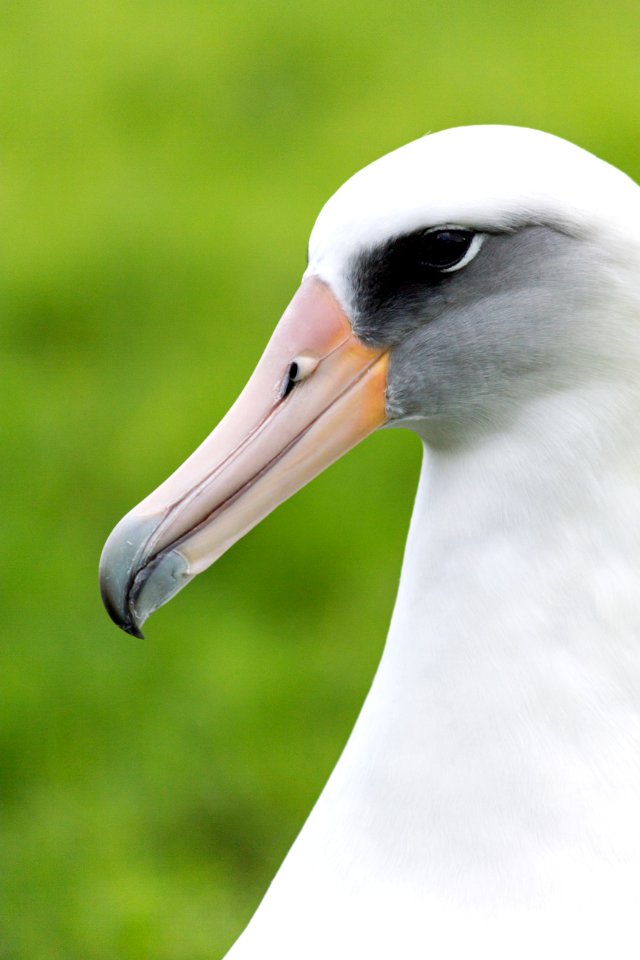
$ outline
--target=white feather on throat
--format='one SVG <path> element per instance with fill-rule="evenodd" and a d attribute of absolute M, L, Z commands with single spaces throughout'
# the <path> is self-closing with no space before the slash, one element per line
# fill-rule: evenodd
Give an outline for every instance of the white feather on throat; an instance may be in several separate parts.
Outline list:
<path fill-rule="evenodd" d="M 469 132 L 452 130 L 402 148 L 348 180 L 322 211 L 312 235 L 308 273 L 325 279 L 347 308 L 353 305 L 347 270 L 353 250 L 424 225 L 451 222 L 494 229 L 536 216 L 595 239 L 611 259 L 613 279 L 609 315 L 598 319 L 593 352 L 603 359 L 580 384 L 537 396 L 497 429 L 486 429 L 467 449 L 426 449 L 392 624 L 377 676 L 343 756 L 259 911 L 228 959 L 349 957 L 457 960 L 466 956 L 630 959 L 637 956 L 640 889 L 640 460 L 640 345 L 632 324 L 640 328 L 639 189 L 619 171 L 563 142 L 546 157 L 547 135 L 522 130 L 524 163 L 509 171 L 492 143 L 493 167 L 480 157 L 449 152 Z M 423 152 L 428 150 L 431 178 L 424 183 Z"/>

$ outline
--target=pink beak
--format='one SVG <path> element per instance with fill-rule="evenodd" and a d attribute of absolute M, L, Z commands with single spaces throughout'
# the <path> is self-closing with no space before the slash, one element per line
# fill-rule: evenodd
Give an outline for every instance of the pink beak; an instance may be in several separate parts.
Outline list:
<path fill-rule="evenodd" d="M 112 619 L 127 632 L 141 636 L 140 627 L 148 617 L 278 505 L 384 422 L 388 351 L 364 346 L 354 335 L 351 324 L 329 288 L 317 278 L 305 279 L 285 312 L 249 382 L 231 409 L 211 434 L 167 480 L 121 520 L 108 539 L 101 558 L 100 577 L 103 600 Z"/>

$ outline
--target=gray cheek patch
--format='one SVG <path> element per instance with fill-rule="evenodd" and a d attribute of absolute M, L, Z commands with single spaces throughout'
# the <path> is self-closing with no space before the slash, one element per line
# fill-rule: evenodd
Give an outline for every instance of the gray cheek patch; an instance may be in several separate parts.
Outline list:
<path fill-rule="evenodd" d="M 435 283 L 412 281 L 394 288 L 393 283 L 402 278 L 401 270 L 385 270 L 389 263 L 384 256 L 370 254 L 359 260 L 354 276 L 354 330 L 366 342 L 392 346 L 386 404 L 391 418 L 436 418 L 466 421 L 488 418 L 496 405 L 512 404 L 533 385 L 562 379 L 567 373 L 562 368 L 563 358 L 571 357 L 573 350 L 562 350 L 563 342 L 572 341 L 576 319 L 589 313 L 594 301 L 603 299 L 598 290 L 599 259 L 596 247 L 548 226 L 530 225 L 511 233 L 488 235 L 476 258 L 459 271 L 439 277 Z"/>

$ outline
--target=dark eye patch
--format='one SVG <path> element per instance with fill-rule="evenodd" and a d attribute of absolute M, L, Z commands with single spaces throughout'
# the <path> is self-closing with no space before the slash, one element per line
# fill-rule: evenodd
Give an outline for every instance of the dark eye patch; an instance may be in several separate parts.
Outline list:
<path fill-rule="evenodd" d="M 353 286 L 356 330 L 365 341 L 386 342 L 393 330 L 412 322 L 412 314 L 422 313 L 427 300 L 431 303 L 445 296 L 449 286 L 459 274 L 455 267 L 465 257 L 477 235 L 475 231 L 445 226 L 437 228 L 422 229 L 393 238 L 380 246 L 361 253 L 353 262 L 350 270 Z"/>
<path fill-rule="evenodd" d="M 455 266 L 466 254 L 475 235 L 473 231 L 443 228 L 438 230 L 422 230 L 392 239 L 366 257 L 367 268 L 370 278 L 376 278 L 381 292 L 386 287 L 390 293 L 395 292 L 401 287 L 416 284 L 436 284 L 442 280 L 448 270 Z"/>
<path fill-rule="evenodd" d="M 412 233 L 393 238 L 383 245 L 360 256 L 353 271 L 356 287 L 371 305 L 382 305 L 403 291 L 408 291 L 412 288 L 427 285 L 436 287 L 449 279 L 449 271 L 466 255 L 475 235 L 473 231 L 447 228 L 416 231 Z"/>

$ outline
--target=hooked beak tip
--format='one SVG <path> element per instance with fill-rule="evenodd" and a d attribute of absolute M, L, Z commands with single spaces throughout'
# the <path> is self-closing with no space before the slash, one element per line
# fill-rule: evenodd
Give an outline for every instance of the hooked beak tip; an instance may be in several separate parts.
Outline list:
<path fill-rule="evenodd" d="M 129 620 L 129 621 L 118 624 L 124 632 L 136 638 L 140 639 L 144 639 L 144 635 L 137 625 L 133 620 Z"/>
<path fill-rule="evenodd" d="M 165 513 L 140 517 L 134 510 L 119 523 L 105 544 L 100 565 L 100 588 L 104 605 L 113 622 L 131 636 L 142 638 L 141 627 L 149 616 L 185 586 L 192 576 L 187 559 L 175 548 L 168 547 L 154 555 L 152 545 L 156 540 Z"/>
<path fill-rule="evenodd" d="M 113 530 L 104 547 L 100 562 L 100 591 L 104 606 L 112 621 L 128 634 L 139 638 L 143 637 L 140 627 L 142 622 L 132 607 L 130 594 L 133 580 L 140 563 L 140 558 L 150 537 L 158 523 L 158 517 L 138 518 L 127 515 Z"/>
<path fill-rule="evenodd" d="M 139 638 L 144 638 L 139 624 L 129 608 L 128 591 L 119 596 L 113 591 L 109 582 L 102 574 L 100 580 L 100 590 L 103 603 L 106 610 L 113 623 L 129 635 Z"/>

